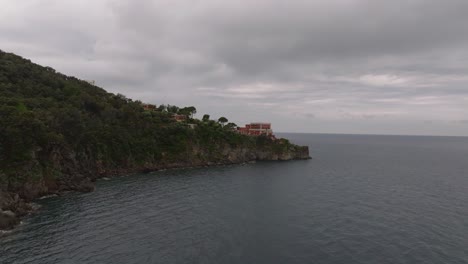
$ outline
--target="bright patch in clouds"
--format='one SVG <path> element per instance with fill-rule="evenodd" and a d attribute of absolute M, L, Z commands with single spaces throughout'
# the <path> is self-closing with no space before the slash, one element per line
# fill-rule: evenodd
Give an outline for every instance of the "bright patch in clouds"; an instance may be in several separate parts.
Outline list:
<path fill-rule="evenodd" d="M 364 75 L 359 78 L 359 79 L 362 83 L 366 85 L 377 86 L 400 86 L 408 83 L 409 80 L 408 80 L 404 78 L 393 75 L 389 75 L 383 74 L 385 75 Z"/>

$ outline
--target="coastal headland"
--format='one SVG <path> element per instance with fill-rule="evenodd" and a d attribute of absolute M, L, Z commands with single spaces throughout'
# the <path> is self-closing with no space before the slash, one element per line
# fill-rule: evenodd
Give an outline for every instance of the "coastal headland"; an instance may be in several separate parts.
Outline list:
<path fill-rule="evenodd" d="M 69 191 L 89 192 L 94 190 L 94 182 L 100 178 L 165 169 L 237 164 L 254 161 L 279 161 L 310 158 L 308 146 L 296 146 L 287 140 L 274 137 L 269 126 L 266 134 L 257 129 L 254 133 L 241 129 L 224 117 L 214 120 L 206 113 L 201 120 L 193 117 L 197 110 L 194 106 L 180 107 L 169 105 L 153 105 L 130 99 L 123 95 L 110 93 L 94 85 L 93 81 L 85 81 L 59 73 L 49 67 L 43 67 L 21 57 L 0 50 L 0 230 L 12 229 L 19 223 L 21 218 L 35 209 L 31 202 L 41 196 L 55 194 L 60 195 Z"/>

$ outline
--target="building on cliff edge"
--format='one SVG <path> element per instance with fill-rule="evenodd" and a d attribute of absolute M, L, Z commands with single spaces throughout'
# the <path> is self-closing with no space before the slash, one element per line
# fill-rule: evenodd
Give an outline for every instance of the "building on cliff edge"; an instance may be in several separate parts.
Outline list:
<path fill-rule="evenodd" d="M 155 111 L 157 110 L 157 106 L 152 104 L 143 103 L 142 106 L 144 110 L 149 111 Z"/>
<path fill-rule="evenodd" d="M 173 114 L 172 117 L 175 121 L 179 122 L 183 122 L 187 121 L 187 116 L 185 115 L 177 114 Z"/>
<path fill-rule="evenodd" d="M 275 138 L 275 137 L 271 128 L 271 123 L 264 123 L 256 122 L 254 123 L 246 124 L 245 127 L 239 127 L 237 128 L 237 132 L 241 134 L 253 136 L 257 136 L 264 135 L 271 138 Z"/>

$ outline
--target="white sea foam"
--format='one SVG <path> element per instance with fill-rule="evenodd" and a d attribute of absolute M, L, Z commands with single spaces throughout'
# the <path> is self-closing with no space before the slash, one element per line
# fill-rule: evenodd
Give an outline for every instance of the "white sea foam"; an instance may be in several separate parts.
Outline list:
<path fill-rule="evenodd" d="M 39 198 L 40 200 L 49 198 L 53 197 L 57 197 L 59 195 L 55 194 L 50 194 L 52 195 L 46 195 Z"/>

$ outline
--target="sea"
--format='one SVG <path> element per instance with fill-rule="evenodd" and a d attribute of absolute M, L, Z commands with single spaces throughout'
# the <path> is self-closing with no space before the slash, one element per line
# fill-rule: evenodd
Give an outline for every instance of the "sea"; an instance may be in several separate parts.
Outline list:
<path fill-rule="evenodd" d="M 130 175 L 98 181 L 96 191 L 91 193 L 70 193 L 60 197 L 51 197 L 35 201 L 43 207 L 38 213 L 24 219 L 19 228 L 0 237 L 0 263 L 81 263 L 265 263 L 381 264 L 388 263 L 468 263 L 468 137 L 462 137 L 297 134 L 282 134 L 295 143 L 309 146 L 312 159 L 282 162 L 259 162 L 252 164 L 161 171 L 147 174 Z"/>

